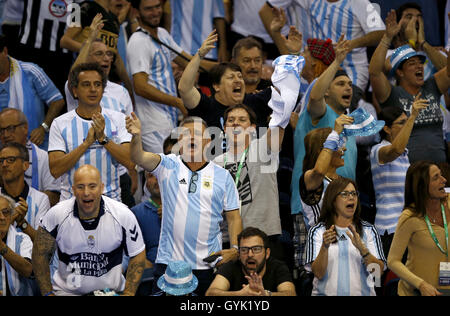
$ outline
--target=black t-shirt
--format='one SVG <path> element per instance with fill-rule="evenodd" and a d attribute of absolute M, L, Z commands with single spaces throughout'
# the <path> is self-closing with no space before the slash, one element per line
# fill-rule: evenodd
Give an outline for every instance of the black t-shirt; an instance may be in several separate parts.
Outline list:
<path fill-rule="evenodd" d="M 291 274 L 286 264 L 281 261 L 271 257 L 270 256 L 266 263 L 266 271 L 262 279 L 265 290 L 268 290 L 272 292 L 276 292 L 279 285 L 285 282 L 292 282 Z M 241 290 L 243 284 L 248 284 L 248 282 L 244 275 L 240 261 L 239 260 L 234 262 L 229 262 L 220 267 L 217 274 L 221 275 L 227 279 L 230 283 L 230 287 L 229 291 L 237 291 Z"/>
<path fill-rule="evenodd" d="M 85 29 L 91 26 L 91 24 L 95 16 L 99 13 L 101 13 L 104 26 L 99 32 L 99 38 L 109 47 L 113 49 L 117 49 L 117 43 L 118 37 L 120 30 L 120 25 L 117 16 L 110 12 L 106 10 L 100 5 L 93 1 L 86 1 L 81 4 L 81 26 L 84 31 L 80 36 L 79 40 L 84 41 L 87 37 L 89 33 L 89 29 Z"/>
<path fill-rule="evenodd" d="M 217 101 L 214 96 L 209 97 L 200 92 L 201 94 L 201 98 L 199 104 L 193 109 L 189 111 L 189 115 L 201 117 L 207 123 L 209 127 L 217 127 L 223 130 L 223 114 L 228 107 Z M 272 109 L 267 105 L 271 97 L 271 89 L 267 88 L 260 92 L 255 94 L 246 94 L 243 103 L 253 109 L 257 117 L 257 127 L 268 126 L 268 118 L 272 112 Z"/>

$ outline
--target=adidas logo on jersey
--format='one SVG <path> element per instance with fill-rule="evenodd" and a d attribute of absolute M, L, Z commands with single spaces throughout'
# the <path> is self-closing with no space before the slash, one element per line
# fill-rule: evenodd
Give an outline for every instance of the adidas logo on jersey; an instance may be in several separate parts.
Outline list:
<path fill-rule="evenodd" d="M 180 184 L 187 184 L 186 180 L 184 178 L 180 180 L 179 183 Z"/>

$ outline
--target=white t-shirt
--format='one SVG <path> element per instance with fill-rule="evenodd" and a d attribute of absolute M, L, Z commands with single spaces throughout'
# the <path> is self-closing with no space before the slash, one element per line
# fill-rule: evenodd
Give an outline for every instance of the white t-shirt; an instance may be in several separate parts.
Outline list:
<path fill-rule="evenodd" d="M 126 280 L 122 273 L 122 261 L 124 253 L 129 257 L 133 257 L 144 251 L 145 247 L 141 230 L 135 216 L 124 204 L 102 196 L 99 217 L 91 223 L 80 220 L 74 198 L 61 202 L 51 209 L 47 213 L 41 220 L 40 226 L 55 238 L 58 251 L 59 266 L 54 276 L 53 285 L 57 295 L 83 295 L 98 290 L 108 288 L 117 292 L 124 290 Z"/>
<path fill-rule="evenodd" d="M 178 56 L 166 47 L 159 44 L 154 40 L 150 36 L 145 30 L 140 28 L 130 37 L 127 48 L 127 58 L 131 75 L 139 73 L 146 73 L 148 76 L 148 84 L 165 93 L 175 97 L 177 96 L 177 87 L 173 75 L 171 62 Z M 157 103 L 137 95 L 135 96 L 136 106 L 136 113 L 142 122 L 142 133 L 145 134 L 149 132 L 160 131 L 170 131 L 177 126 L 179 110 L 173 106 Z M 181 53 L 182 49 L 177 45 L 169 33 L 164 28 L 158 28 L 158 36 L 159 40 Z"/>

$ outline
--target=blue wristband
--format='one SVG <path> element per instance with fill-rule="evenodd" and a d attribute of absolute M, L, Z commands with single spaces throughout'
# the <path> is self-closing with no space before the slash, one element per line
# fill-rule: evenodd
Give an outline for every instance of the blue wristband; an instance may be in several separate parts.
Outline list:
<path fill-rule="evenodd" d="M 43 297 L 48 296 L 52 294 L 55 294 L 53 290 L 49 292 L 42 296 L 45 296 Z"/>

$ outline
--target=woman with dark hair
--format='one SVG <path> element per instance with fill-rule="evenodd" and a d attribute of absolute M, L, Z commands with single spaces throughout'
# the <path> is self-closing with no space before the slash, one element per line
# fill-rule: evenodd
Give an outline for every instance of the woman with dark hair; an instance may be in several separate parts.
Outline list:
<path fill-rule="evenodd" d="M 423 296 L 431 296 L 442 295 L 439 289 L 449 290 L 450 286 L 445 281 L 444 275 L 440 273 L 440 263 L 448 263 L 448 237 L 447 218 L 450 218 L 449 197 L 445 190 L 446 179 L 442 175 L 441 171 L 438 166 L 431 162 L 420 161 L 411 165 L 407 172 L 405 187 L 405 207 L 400 217 L 388 257 L 389 268 L 400 277 L 398 288 L 398 294 L 402 296 L 410 296 L 419 294 Z M 408 247 L 408 256 L 406 264 L 402 264 L 402 256 Z"/>
<path fill-rule="evenodd" d="M 307 266 L 314 274 L 313 288 L 312 295 L 317 296 L 321 295 L 334 296 L 375 296 L 373 277 L 369 274 L 375 270 L 375 278 L 380 277 L 385 265 L 385 260 L 380 239 L 374 226 L 361 220 L 360 216 L 361 210 L 356 184 L 351 179 L 340 177 L 329 184 L 325 193 L 319 223 L 309 230 L 307 244 Z"/>
<path fill-rule="evenodd" d="M 297 225 L 305 226 L 305 238 L 294 238 L 294 251 L 295 262 L 300 266 L 304 266 L 304 259 L 307 229 L 317 224 L 319 217 L 324 193 L 329 183 L 338 177 L 336 169 L 344 165 L 343 155 L 345 154 L 346 147 L 339 147 L 339 134 L 342 132 L 344 124 L 351 124 L 353 119 L 349 116 L 343 114 L 336 119 L 334 130 L 330 128 L 319 128 L 311 131 L 304 137 L 305 151 L 305 156 L 303 162 L 303 173 L 299 181 L 299 192 L 304 214 L 298 214 L 295 220 Z"/>

